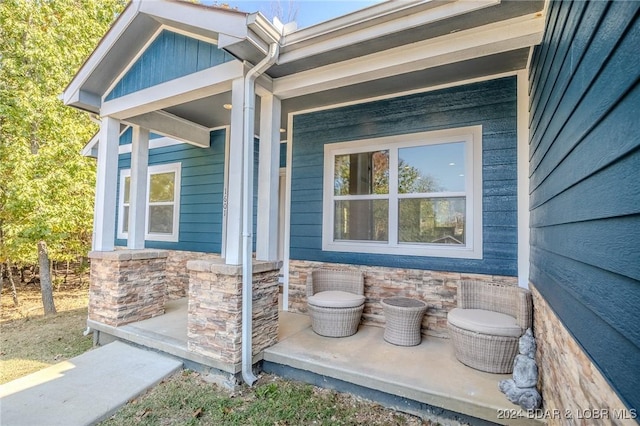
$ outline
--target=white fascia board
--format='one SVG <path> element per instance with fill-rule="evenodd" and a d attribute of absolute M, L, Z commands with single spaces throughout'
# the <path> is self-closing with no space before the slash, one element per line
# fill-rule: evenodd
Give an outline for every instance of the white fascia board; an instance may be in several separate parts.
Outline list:
<path fill-rule="evenodd" d="M 418 26 L 449 18 L 499 4 L 501 0 L 479 0 L 448 3 L 417 13 L 405 16 L 376 25 L 363 28 L 359 30 L 328 38 L 323 41 L 311 44 L 306 47 L 296 49 L 295 44 L 312 39 L 310 38 L 296 40 L 294 35 L 286 37 L 286 49 L 279 57 L 278 64 L 283 64 L 337 49 L 346 46 L 373 39 L 381 38 L 387 35 Z M 333 31 L 340 30 L 345 27 L 334 28 Z M 397 6 L 404 6 L 401 1 Z M 323 35 L 331 32 L 327 31 Z"/>
<path fill-rule="evenodd" d="M 208 128 L 194 123 L 171 114 L 164 111 L 155 111 L 127 119 L 126 122 L 130 124 L 134 124 L 151 130 L 155 133 L 203 148 L 208 148 L 210 145 L 210 132 Z"/>
<path fill-rule="evenodd" d="M 249 29 L 259 35 L 261 39 L 268 43 L 279 42 L 281 38 L 281 34 L 279 30 L 266 18 L 259 12 L 247 15 L 246 25 Z"/>
<path fill-rule="evenodd" d="M 166 1 L 141 1 L 139 8 L 140 12 L 148 15 L 160 22 L 176 28 L 191 32 L 197 29 L 210 33 L 222 33 L 241 38 L 246 37 L 246 13 L 220 8 L 211 8 L 200 5 L 194 5 L 182 2 Z"/>
<path fill-rule="evenodd" d="M 68 85 L 64 90 L 62 96 L 64 105 L 70 105 L 73 99 L 78 98 L 82 86 L 98 66 L 131 23 L 138 14 L 138 10 L 142 2 L 133 1 L 129 3 L 122 13 L 118 17 L 112 26 L 99 42 L 97 46 Z"/>
<path fill-rule="evenodd" d="M 426 3 L 433 3 L 435 7 L 440 4 L 453 2 L 455 0 L 447 0 L 436 3 L 431 0 L 406 0 L 402 1 L 383 1 L 374 5 L 361 9 L 339 17 L 318 23 L 311 26 L 299 29 L 285 36 L 287 45 L 292 45 L 324 35 L 331 34 L 349 27 L 368 22 L 377 18 L 411 8 Z"/>
<path fill-rule="evenodd" d="M 534 14 L 496 23 L 403 46 L 302 72 L 274 80 L 274 95 L 284 99 L 336 88 L 458 62 L 536 45 L 541 41 L 544 28 L 544 16 Z"/>
<path fill-rule="evenodd" d="M 238 61 L 232 61 L 144 89 L 135 92 L 125 96 L 104 102 L 100 112 L 101 116 L 111 116 L 115 118 L 123 119 L 163 109 L 172 106 L 184 103 L 231 90 L 231 82 L 235 79 L 244 77 L 244 65 Z"/>
<path fill-rule="evenodd" d="M 99 132 L 99 130 L 86 144 L 81 151 L 81 155 L 87 157 L 97 158 L 98 154 Z"/>
<path fill-rule="evenodd" d="M 79 90 L 68 95 L 70 95 L 68 99 L 62 99 L 66 106 L 67 105 L 75 107 L 83 110 L 88 111 L 95 113 L 99 111 L 101 103 L 101 99 L 99 95 L 83 90 Z"/>

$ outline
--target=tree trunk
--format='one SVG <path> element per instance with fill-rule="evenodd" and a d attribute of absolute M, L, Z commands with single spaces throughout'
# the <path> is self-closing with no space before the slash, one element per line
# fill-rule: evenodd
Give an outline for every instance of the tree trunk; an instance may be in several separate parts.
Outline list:
<path fill-rule="evenodd" d="M 12 296 L 13 301 L 16 308 L 19 304 L 18 298 L 12 271 L 12 267 L 11 262 L 7 259 L 6 265 L 8 278 L 11 286 Z"/>
<path fill-rule="evenodd" d="M 38 249 L 38 255 L 40 271 L 40 282 L 43 305 L 45 315 L 55 314 L 56 312 L 53 297 L 53 293 L 50 269 L 50 265 L 48 253 L 45 241 L 39 241 L 37 245 Z"/>

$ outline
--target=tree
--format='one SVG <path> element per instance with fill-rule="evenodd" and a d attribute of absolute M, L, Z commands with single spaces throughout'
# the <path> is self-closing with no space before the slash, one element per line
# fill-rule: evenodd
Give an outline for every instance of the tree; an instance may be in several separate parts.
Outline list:
<path fill-rule="evenodd" d="M 38 244 L 45 241 L 48 249 L 39 253 L 47 259 L 66 260 L 83 254 L 89 249 L 92 224 L 92 207 L 94 190 L 95 162 L 79 156 L 79 151 L 97 129 L 87 115 L 64 106 L 58 97 L 123 6 L 122 0 L 3 0 L 0 4 L 0 126 L 0 225 L 2 238 L 0 242 L 0 262 L 23 264 L 35 264 L 38 258 Z M 42 286 L 45 290 L 52 287 L 50 282 Z"/>

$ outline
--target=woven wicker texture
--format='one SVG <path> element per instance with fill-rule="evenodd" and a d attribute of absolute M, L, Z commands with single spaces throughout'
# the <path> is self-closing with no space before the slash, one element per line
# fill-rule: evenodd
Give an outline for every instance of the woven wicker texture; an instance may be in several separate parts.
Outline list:
<path fill-rule="evenodd" d="M 385 326 L 384 339 L 390 343 L 401 346 L 413 346 L 418 345 L 421 341 L 421 325 L 423 316 L 427 309 L 427 304 L 420 300 L 403 297 L 384 298 L 381 302 L 384 311 L 385 319 Z"/>
<path fill-rule="evenodd" d="M 313 331 L 320 335 L 330 337 L 344 337 L 356 334 L 364 307 L 364 303 L 356 308 L 336 308 L 315 306 L 308 302 L 308 309 L 311 319 Z M 311 273 L 307 281 L 307 297 L 323 291 L 343 291 L 363 295 L 364 291 L 364 278 L 362 272 L 331 270 L 316 270 Z"/>
<path fill-rule="evenodd" d="M 518 337 L 498 336 L 478 333 L 460 328 L 448 323 L 448 327 L 454 346 L 455 354 L 459 361 L 473 368 L 490 373 L 512 373 L 514 359 L 518 352 Z M 490 283 L 471 281 L 462 281 L 459 286 L 458 293 L 458 308 L 465 309 L 483 309 L 503 313 L 514 317 L 523 334 L 532 325 L 532 302 L 530 292 L 524 288 Z"/>

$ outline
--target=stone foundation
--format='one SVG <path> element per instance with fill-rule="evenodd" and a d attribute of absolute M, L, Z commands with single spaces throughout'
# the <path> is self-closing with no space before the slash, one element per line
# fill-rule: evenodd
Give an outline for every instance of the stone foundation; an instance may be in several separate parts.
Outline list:
<path fill-rule="evenodd" d="M 237 364 L 241 363 L 242 307 L 242 266 L 226 265 L 222 259 L 216 260 L 198 260 L 186 262 L 189 273 L 188 339 L 188 349 L 199 354 L 224 363 Z M 277 342 L 278 328 L 278 275 L 280 266 L 279 262 L 253 262 L 253 325 L 252 334 L 254 355 Z"/>
<path fill-rule="evenodd" d="M 159 250 L 142 249 L 144 250 L 121 250 L 109 252 L 92 252 L 88 254 L 91 261 L 91 276 L 89 293 L 89 319 L 112 326 L 119 326 L 164 314 L 166 252 Z"/>
<path fill-rule="evenodd" d="M 533 298 L 534 312 L 534 334 L 537 345 L 536 358 L 539 370 L 539 381 L 538 385 L 543 397 L 543 407 L 539 412 L 539 417 L 545 419 L 549 425 L 597 424 L 602 425 L 638 425 L 632 418 L 639 414 L 627 409 L 596 367 L 582 350 L 534 286 L 530 284 Z"/>
<path fill-rule="evenodd" d="M 306 313 L 306 284 L 308 273 L 313 270 L 321 268 L 360 271 L 364 273 L 366 299 L 362 322 L 367 325 L 384 326 L 385 320 L 380 300 L 387 297 L 400 296 L 419 299 L 427 302 L 428 308 L 422 322 L 421 334 L 449 338 L 446 324 L 448 312 L 457 306 L 457 291 L 458 283 L 462 280 L 472 280 L 503 283 L 517 285 L 517 277 L 512 277 L 407 269 L 327 263 L 291 260 L 289 266 L 289 310 L 295 312 Z"/>

